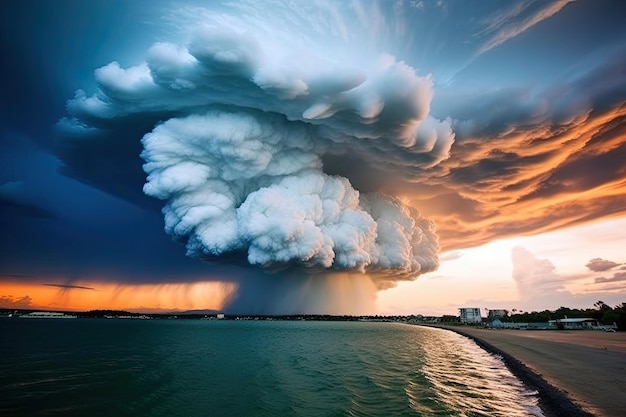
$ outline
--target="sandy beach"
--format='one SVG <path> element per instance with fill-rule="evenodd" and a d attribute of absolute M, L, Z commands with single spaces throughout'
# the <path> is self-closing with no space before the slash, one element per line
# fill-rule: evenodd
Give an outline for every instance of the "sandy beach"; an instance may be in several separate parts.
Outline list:
<path fill-rule="evenodd" d="M 538 390 L 542 405 L 548 414 L 557 416 L 590 415 L 609 417 L 626 417 L 626 332 L 607 332 L 596 330 L 566 331 L 491 330 L 468 327 L 445 327 L 449 329 L 473 338 L 480 345 L 486 349 L 502 355 L 509 368 L 530 386 Z M 568 399 L 580 410 L 574 409 Z"/>

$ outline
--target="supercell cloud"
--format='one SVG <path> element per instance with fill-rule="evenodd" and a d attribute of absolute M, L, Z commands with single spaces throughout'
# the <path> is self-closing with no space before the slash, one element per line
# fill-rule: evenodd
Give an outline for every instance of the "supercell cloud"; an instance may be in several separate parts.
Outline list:
<path fill-rule="evenodd" d="M 98 89 L 92 96 L 79 90 L 67 106 L 70 116 L 58 123 L 65 138 L 104 138 L 121 130 L 149 125 L 140 138 L 147 181 L 143 188 L 145 194 L 164 201 L 165 231 L 186 246 L 188 255 L 215 262 L 243 262 L 273 271 L 302 270 L 309 272 L 367 272 L 381 289 L 401 279 L 413 279 L 438 267 L 438 242 L 433 223 L 396 197 L 372 190 L 360 191 L 352 184 L 386 154 L 385 172 L 406 176 L 434 166 L 448 158 L 454 136 L 449 120 L 438 120 L 429 115 L 434 82 L 376 45 L 363 45 L 362 40 L 345 35 L 335 42 L 314 25 L 289 30 L 289 25 L 252 19 L 243 13 L 237 15 L 197 13 L 185 42 L 155 42 L 139 65 L 124 67 L 115 61 L 94 71 Z M 350 177 L 340 176 L 325 167 L 325 157 L 339 162 L 344 156 L 363 161 L 362 170 L 351 170 Z"/>

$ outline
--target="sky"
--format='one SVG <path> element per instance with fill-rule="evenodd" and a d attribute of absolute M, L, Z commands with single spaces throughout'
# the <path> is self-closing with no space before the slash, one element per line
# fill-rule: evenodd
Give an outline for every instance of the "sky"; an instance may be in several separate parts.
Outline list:
<path fill-rule="evenodd" d="M 455 314 L 460 306 L 528 311 L 568 307 L 589 308 L 599 299 L 612 306 L 626 301 L 626 7 L 621 1 L 321 1 L 315 2 L 66 0 L 31 3 L 9 0 L 0 5 L 3 88 L 0 116 L 0 308 L 82 310 L 110 308 L 150 312 L 210 309 L 241 314 L 327 313 L 332 314 Z"/>

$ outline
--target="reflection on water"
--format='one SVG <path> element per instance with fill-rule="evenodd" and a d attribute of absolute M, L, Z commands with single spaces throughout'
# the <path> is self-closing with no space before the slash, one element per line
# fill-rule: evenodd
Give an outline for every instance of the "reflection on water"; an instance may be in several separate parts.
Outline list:
<path fill-rule="evenodd" d="M 422 372 L 436 395 L 436 399 L 442 402 L 457 415 L 487 416 L 500 415 L 517 416 L 542 415 L 535 398 L 536 392 L 529 391 L 504 365 L 501 359 L 479 348 L 472 340 L 452 332 L 438 329 L 428 329 L 431 333 L 422 338 L 425 358 Z M 473 410 L 468 415 L 467 410 Z"/>
<path fill-rule="evenodd" d="M 24 321 L 0 320 L 0 415 L 61 416 L 356 416 L 541 416 L 535 397 L 507 370 L 499 359 L 488 354 L 467 338 L 444 330 L 386 323 L 183 321 L 118 321 L 114 320 Z"/>

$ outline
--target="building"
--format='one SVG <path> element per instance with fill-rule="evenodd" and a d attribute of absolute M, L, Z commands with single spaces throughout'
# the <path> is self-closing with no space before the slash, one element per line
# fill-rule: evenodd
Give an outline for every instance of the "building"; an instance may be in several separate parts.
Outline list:
<path fill-rule="evenodd" d="M 509 316 L 508 315 L 508 310 L 504 309 L 490 309 L 488 312 L 488 316 L 489 320 L 493 320 L 497 318 L 501 318 Z"/>
<path fill-rule="evenodd" d="M 482 319 L 480 311 L 480 308 L 459 308 L 459 312 L 460 318 L 461 323 L 481 323 Z"/>
<path fill-rule="evenodd" d="M 558 328 L 569 330 L 584 329 L 596 329 L 600 327 L 600 324 L 598 320 L 591 318 L 563 318 L 565 319 L 550 320 L 550 324 L 554 325 Z"/>

